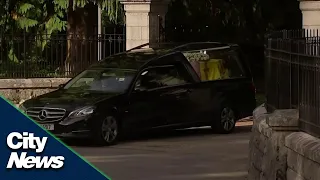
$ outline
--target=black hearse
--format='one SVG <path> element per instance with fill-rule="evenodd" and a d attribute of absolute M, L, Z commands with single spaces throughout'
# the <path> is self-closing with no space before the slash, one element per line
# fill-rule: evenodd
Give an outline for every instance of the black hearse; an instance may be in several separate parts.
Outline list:
<path fill-rule="evenodd" d="M 128 51 L 111 56 L 98 63 L 91 66 L 64 84 L 57 90 L 26 101 L 20 107 L 28 116 L 58 137 L 67 137 L 71 135 L 90 135 L 98 144 L 109 145 L 116 143 L 120 136 L 136 131 L 164 128 L 184 128 L 210 125 L 215 130 L 221 133 L 229 133 L 233 131 L 237 120 L 250 115 L 255 107 L 255 90 L 250 71 L 240 50 L 237 45 L 212 42 L 191 43 L 169 48 L 151 47 L 149 43 Z M 213 63 L 222 62 L 219 66 L 211 66 L 217 69 L 208 72 L 208 68 L 204 68 L 213 78 L 203 78 L 202 76 L 205 71 L 201 72 L 191 64 L 199 53 L 220 60 Z M 228 71 L 228 76 L 216 75 L 222 65 Z"/>

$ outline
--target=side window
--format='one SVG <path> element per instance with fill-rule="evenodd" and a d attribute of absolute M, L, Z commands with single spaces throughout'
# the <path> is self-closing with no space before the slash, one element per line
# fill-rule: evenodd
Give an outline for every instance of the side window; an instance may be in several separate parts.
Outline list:
<path fill-rule="evenodd" d="M 144 90 L 158 88 L 162 87 L 171 86 L 188 83 L 188 79 L 186 79 L 180 74 L 178 69 L 177 66 L 173 65 L 168 65 L 170 66 L 162 66 L 150 68 L 147 69 L 141 73 L 135 86 L 136 91 L 137 90 Z"/>
<path fill-rule="evenodd" d="M 226 65 L 230 72 L 230 77 L 243 77 L 244 75 L 244 69 L 243 71 L 242 66 L 239 58 L 237 54 L 233 52 L 232 52 L 228 54 L 228 58 L 226 60 Z"/>
<path fill-rule="evenodd" d="M 175 67 L 176 68 L 179 75 L 183 79 L 188 83 L 190 83 L 194 82 L 194 78 L 192 76 L 188 71 L 189 71 L 184 65 L 181 61 L 185 60 L 185 56 L 184 58 L 183 54 L 177 54 L 173 56 L 172 56 L 174 63 L 173 63 Z"/>
<path fill-rule="evenodd" d="M 212 80 L 223 79 L 236 78 L 244 76 L 244 72 L 237 56 L 235 53 L 229 50 L 211 50 L 213 51 L 209 51 L 205 52 L 209 55 L 209 59 L 206 61 L 202 62 L 203 66 L 204 72 L 202 72 L 201 76 L 205 76 L 200 79 L 205 80 Z"/>

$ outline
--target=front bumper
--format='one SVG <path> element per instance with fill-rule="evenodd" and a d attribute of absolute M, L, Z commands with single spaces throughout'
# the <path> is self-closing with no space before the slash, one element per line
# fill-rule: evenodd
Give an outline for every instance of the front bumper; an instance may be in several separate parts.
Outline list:
<path fill-rule="evenodd" d="M 78 119 L 77 121 L 73 122 L 72 121 L 64 120 L 57 122 L 52 123 L 48 122 L 37 122 L 37 123 L 52 134 L 56 136 L 57 137 L 90 137 L 91 135 L 91 130 L 89 122 L 88 124 L 88 119 Z"/>
<path fill-rule="evenodd" d="M 58 138 L 62 138 L 60 139 L 67 138 L 88 138 L 92 137 L 91 131 L 87 130 L 88 131 L 75 131 L 67 133 L 54 134 L 52 134 Z"/>

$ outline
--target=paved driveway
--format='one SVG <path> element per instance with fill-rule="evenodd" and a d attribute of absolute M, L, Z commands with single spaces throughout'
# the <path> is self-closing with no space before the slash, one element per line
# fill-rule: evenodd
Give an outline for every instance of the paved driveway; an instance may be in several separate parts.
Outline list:
<path fill-rule="evenodd" d="M 183 130 L 179 130 L 162 135 L 160 134 L 145 135 L 141 137 L 135 137 L 132 139 L 111 147 L 90 147 L 89 143 L 82 141 L 73 145 L 73 148 L 114 180 L 207 180 L 211 179 L 220 180 L 237 180 L 246 179 L 249 137 L 251 128 L 250 123 L 240 123 L 236 129 L 235 133 L 227 135 L 214 134 L 207 128 L 203 128 Z"/>

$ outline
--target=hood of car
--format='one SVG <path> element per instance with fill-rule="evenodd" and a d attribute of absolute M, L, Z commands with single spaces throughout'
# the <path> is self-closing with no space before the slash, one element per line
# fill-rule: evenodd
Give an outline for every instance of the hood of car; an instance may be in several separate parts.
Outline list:
<path fill-rule="evenodd" d="M 34 107 L 59 108 L 66 109 L 67 111 L 71 111 L 85 106 L 93 105 L 98 102 L 109 99 L 109 98 L 114 97 L 120 94 L 121 93 L 101 93 L 85 91 L 81 92 L 73 92 L 62 90 L 58 90 L 53 92 L 45 94 L 29 100 L 23 103 L 24 108 L 29 109 L 27 108 Z"/>

